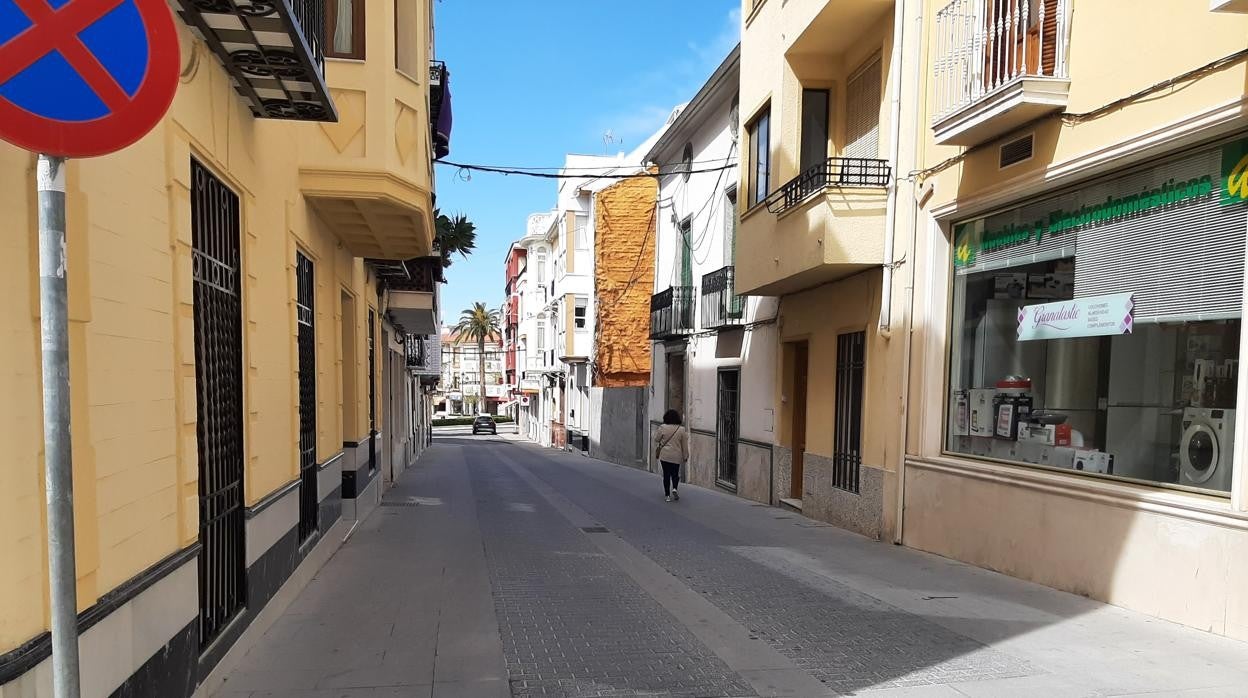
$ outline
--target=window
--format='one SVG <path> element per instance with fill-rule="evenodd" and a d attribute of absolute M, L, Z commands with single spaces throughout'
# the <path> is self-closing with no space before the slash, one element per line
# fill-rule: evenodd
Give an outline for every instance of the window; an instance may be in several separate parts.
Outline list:
<path fill-rule="evenodd" d="M 422 68 L 423 61 L 417 49 L 420 23 L 418 4 L 426 0 L 394 0 L 395 10 L 395 68 L 413 78 L 418 78 L 426 73 Z M 362 4 L 366 0 L 357 0 Z"/>
<path fill-rule="evenodd" d="M 879 120 L 882 95 L 881 91 L 882 69 L 881 59 L 878 55 L 870 59 L 849 78 L 846 93 L 846 144 L 842 151 L 843 157 L 876 159 L 879 154 Z"/>
<path fill-rule="evenodd" d="M 740 129 L 740 108 L 739 95 L 734 95 L 730 106 L 729 121 L 730 135 L 733 143 L 735 144 L 739 141 Z"/>
<path fill-rule="evenodd" d="M 574 309 L 574 324 L 576 329 L 586 329 L 588 299 L 583 297 L 577 297 Z"/>
<path fill-rule="evenodd" d="M 692 287 L 692 239 L 691 235 L 692 217 L 687 217 L 680 223 L 679 230 L 678 250 L 679 268 L 679 285 L 683 287 Z"/>
<path fill-rule="evenodd" d="M 802 111 L 801 132 L 800 171 L 804 172 L 826 162 L 827 158 L 829 135 L 829 115 L 830 91 L 822 89 L 803 89 L 802 94 Z"/>
<path fill-rule="evenodd" d="M 339 58 L 365 59 L 365 16 L 364 12 L 365 0 L 326 0 L 326 27 L 329 38 L 327 56 Z"/>
<path fill-rule="evenodd" d="M 546 324 L 544 318 L 539 318 L 537 322 L 536 337 L 536 350 L 539 352 L 545 350 L 546 344 Z"/>
<path fill-rule="evenodd" d="M 737 190 L 735 186 L 725 190 L 724 213 L 724 251 L 724 266 L 735 264 L 735 246 L 739 221 L 739 212 L 737 206 Z"/>
<path fill-rule="evenodd" d="M 544 250 L 538 253 L 536 273 L 536 282 L 539 287 L 544 286 L 546 277 L 546 254 Z"/>
<path fill-rule="evenodd" d="M 1240 349 L 1245 215 L 1248 203 L 1222 200 L 1222 163 L 1228 149 L 1248 149 L 1248 140 L 1138 167 L 984 218 L 959 223 L 953 227 L 954 270 L 947 438 L 948 451 L 1035 467 L 1045 467 L 1226 494 L 1231 488 Z"/>
<path fill-rule="evenodd" d="M 739 424 L 739 395 L 740 373 L 739 369 L 721 369 L 718 373 L 717 408 L 717 460 L 716 479 L 721 484 L 735 489 L 737 483 L 737 455 Z"/>
<path fill-rule="evenodd" d="M 770 157 L 769 103 L 748 127 L 749 141 L 749 167 L 747 173 L 749 180 L 749 196 L 748 201 L 751 207 L 761 203 L 769 193 Z"/>

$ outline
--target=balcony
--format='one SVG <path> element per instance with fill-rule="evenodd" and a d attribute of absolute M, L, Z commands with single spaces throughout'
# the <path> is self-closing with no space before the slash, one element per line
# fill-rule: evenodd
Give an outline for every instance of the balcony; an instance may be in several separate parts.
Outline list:
<path fill-rule="evenodd" d="M 1066 109 L 1070 83 L 1067 68 L 1068 0 L 954 0 L 936 14 L 934 75 L 935 91 L 933 127 L 937 143 L 970 146 L 1008 132 L 1046 114 Z"/>
<path fill-rule="evenodd" d="M 178 0 L 180 16 L 205 42 L 231 75 L 235 87 L 256 118 L 334 122 L 338 115 L 326 84 L 323 47 L 325 21 L 323 0 L 272 0 L 264 3 L 251 0 Z"/>
<path fill-rule="evenodd" d="M 797 207 L 831 187 L 888 187 L 891 169 L 886 161 L 877 159 L 833 157 L 806 170 L 764 200 L 768 210 L 778 215 Z"/>
<path fill-rule="evenodd" d="M 667 340 L 688 334 L 694 331 L 694 299 L 693 286 L 674 286 L 652 296 L 650 306 L 650 338 L 656 340 Z"/>
<path fill-rule="evenodd" d="M 746 213 L 741 222 L 734 271 L 734 292 L 743 295 L 780 296 L 840 279 L 867 268 L 881 265 L 884 259 L 885 215 L 890 168 L 887 162 L 880 160 L 832 158 L 801 173 L 766 198 L 764 204 Z"/>
<path fill-rule="evenodd" d="M 745 298 L 735 294 L 735 275 L 733 266 L 727 266 L 716 271 L 703 275 L 701 289 L 701 319 L 703 328 L 710 329 L 735 326 L 742 324 Z"/>
<path fill-rule="evenodd" d="M 408 370 L 417 375 L 440 375 L 441 370 L 440 361 L 440 347 L 437 335 L 422 335 L 408 334 L 405 339 L 406 361 L 406 366 Z"/>
<path fill-rule="evenodd" d="M 387 315 L 394 324 L 409 333 L 425 335 L 435 334 L 438 330 L 437 284 L 443 280 L 441 260 L 436 257 L 425 257 L 396 262 L 372 259 L 366 260 L 378 275 L 388 293 Z"/>

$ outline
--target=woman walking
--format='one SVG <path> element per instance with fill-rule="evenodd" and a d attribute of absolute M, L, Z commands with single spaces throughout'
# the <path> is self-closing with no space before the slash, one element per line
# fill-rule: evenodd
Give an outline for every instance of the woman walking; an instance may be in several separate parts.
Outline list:
<path fill-rule="evenodd" d="M 665 501 L 679 500 L 678 488 L 681 466 L 687 462 L 688 454 L 688 436 L 679 413 L 670 408 L 664 415 L 663 424 L 658 430 L 655 437 L 657 460 L 661 463 L 665 496 Z"/>

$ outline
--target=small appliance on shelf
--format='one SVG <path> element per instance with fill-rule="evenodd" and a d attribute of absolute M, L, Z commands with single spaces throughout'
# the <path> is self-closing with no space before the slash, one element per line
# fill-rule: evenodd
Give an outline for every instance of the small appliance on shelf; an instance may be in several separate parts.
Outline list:
<path fill-rule="evenodd" d="M 995 436 L 1000 439 L 1017 440 L 1019 425 L 1029 420 L 1033 401 L 1030 393 L 1032 385 L 1030 378 L 1011 374 L 996 383 L 996 394 L 993 401 L 995 420 Z"/>

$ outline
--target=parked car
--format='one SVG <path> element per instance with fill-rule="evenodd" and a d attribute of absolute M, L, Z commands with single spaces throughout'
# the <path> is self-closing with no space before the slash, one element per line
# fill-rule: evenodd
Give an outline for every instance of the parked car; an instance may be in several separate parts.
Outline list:
<path fill-rule="evenodd" d="M 497 427 L 492 417 L 488 415 L 479 415 L 474 420 L 472 426 L 472 433 L 475 435 L 482 432 L 487 432 L 491 434 L 497 434 Z"/>

